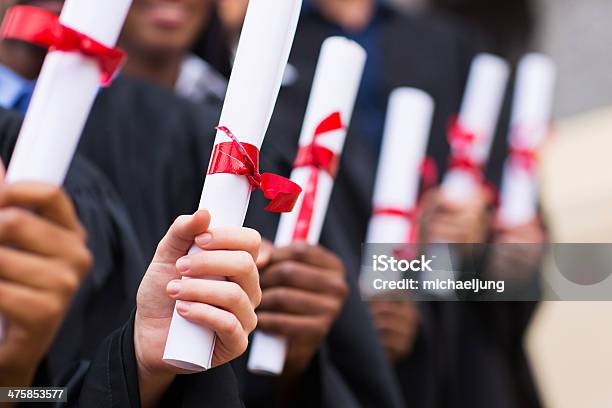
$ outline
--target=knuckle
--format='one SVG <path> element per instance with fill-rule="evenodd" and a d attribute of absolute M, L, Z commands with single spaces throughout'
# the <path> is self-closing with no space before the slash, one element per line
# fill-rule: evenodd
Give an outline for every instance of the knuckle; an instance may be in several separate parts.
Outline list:
<path fill-rule="evenodd" d="M 50 325 L 60 317 L 63 315 L 64 307 L 64 302 L 58 298 L 54 297 L 46 303 L 44 308 L 42 310 L 41 320 L 44 324 L 48 324 Z"/>
<path fill-rule="evenodd" d="M 290 283 L 292 278 L 295 274 L 297 270 L 297 263 L 294 261 L 285 261 L 279 265 L 277 272 L 277 278 L 280 284 L 286 284 Z"/>
<path fill-rule="evenodd" d="M 323 338 L 327 335 L 327 331 L 328 325 L 326 321 L 320 321 L 316 323 L 318 324 L 313 325 L 313 329 L 312 331 L 313 335 L 319 338 Z"/>
<path fill-rule="evenodd" d="M 282 309 L 285 304 L 285 299 L 286 297 L 285 292 L 286 292 L 284 288 L 278 288 L 267 293 L 268 307 L 274 310 Z"/>
<path fill-rule="evenodd" d="M 3 210 L 3 214 L 0 228 L 4 234 L 12 234 L 24 221 L 25 214 L 24 214 L 23 210 L 13 207 Z"/>
<path fill-rule="evenodd" d="M 88 237 L 87 231 L 86 230 L 83 225 L 79 223 L 76 227 L 75 226 L 74 232 L 79 240 L 83 243 L 87 241 Z"/>
<path fill-rule="evenodd" d="M 262 238 L 259 232 L 253 229 L 249 228 L 245 228 L 245 230 L 249 235 L 249 239 L 250 247 L 257 249 L 261 246 L 262 240 Z"/>
<path fill-rule="evenodd" d="M 38 191 L 41 191 L 40 199 L 39 203 L 40 202 L 47 204 L 53 204 L 58 202 L 64 199 L 64 193 L 62 188 L 58 186 L 45 185 Z"/>
<path fill-rule="evenodd" d="M 62 297 L 67 298 L 71 297 L 77 291 L 80 284 L 80 280 L 79 275 L 75 272 L 74 268 L 67 264 L 63 262 L 57 262 L 57 269 L 59 273 L 56 274 L 55 281 L 56 287 Z"/>
<path fill-rule="evenodd" d="M 228 282 L 228 291 L 227 295 L 226 300 L 230 305 L 235 305 L 239 304 L 244 301 L 244 298 L 246 295 L 240 286 L 240 285 L 234 282 Z"/>
<path fill-rule="evenodd" d="M 298 260 L 303 260 L 307 257 L 308 249 L 308 244 L 305 242 L 295 242 L 291 247 L 291 254 L 293 259 Z"/>
<path fill-rule="evenodd" d="M 91 252 L 86 248 L 82 247 L 78 252 L 75 258 L 75 264 L 80 276 L 85 276 L 90 270 L 93 266 L 94 262 L 94 258 Z"/>
<path fill-rule="evenodd" d="M 345 299 L 349 296 L 350 290 L 349 286 L 345 280 L 342 280 L 338 282 L 337 288 L 337 292 L 341 299 Z"/>
<path fill-rule="evenodd" d="M 240 335 L 240 336 L 236 346 L 236 352 L 238 356 L 242 355 L 243 354 L 247 351 L 249 342 L 248 343 L 248 338 L 247 333 L 244 333 Z"/>
<path fill-rule="evenodd" d="M 263 293 L 260 286 L 258 284 L 253 295 L 254 296 L 251 300 L 254 308 L 257 308 L 261 303 L 263 295 Z"/>
<path fill-rule="evenodd" d="M 46 199 L 49 202 L 53 202 L 64 199 L 65 195 L 64 191 L 62 187 L 54 186 L 50 186 L 48 192 L 47 190 Z"/>
<path fill-rule="evenodd" d="M 228 317 L 224 318 L 221 322 L 219 326 L 219 330 L 227 335 L 230 335 L 238 331 L 239 328 L 241 328 L 240 322 L 236 316 L 232 314 L 229 314 Z"/>
<path fill-rule="evenodd" d="M 236 259 L 235 261 L 238 268 L 241 274 L 245 274 L 252 273 L 256 266 L 254 261 L 252 257 L 248 252 L 242 251 L 237 251 L 235 254 Z"/>
<path fill-rule="evenodd" d="M 247 320 L 244 325 L 243 324 L 245 331 L 248 333 L 252 333 L 250 332 L 254 331 L 257 326 L 258 321 L 256 313 L 252 310 Z"/>

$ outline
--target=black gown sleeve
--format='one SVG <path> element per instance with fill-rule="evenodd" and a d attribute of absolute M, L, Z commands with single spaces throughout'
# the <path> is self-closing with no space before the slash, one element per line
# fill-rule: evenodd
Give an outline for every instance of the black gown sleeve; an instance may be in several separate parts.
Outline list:
<path fill-rule="evenodd" d="M 80 388 L 67 390 L 70 397 L 69 406 L 86 408 L 93 407 L 105 408 L 110 407 L 127 408 L 140 406 L 138 375 L 133 339 L 134 333 L 134 316 L 125 325 L 108 336 L 98 349 L 97 354 L 87 372 Z M 226 364 L 203 373 L 178 376 L 164 396 L 159 407 L 209 407 L 222 408 L 243 407 L 239 395 L 237 382 L 230 365 Z"/>

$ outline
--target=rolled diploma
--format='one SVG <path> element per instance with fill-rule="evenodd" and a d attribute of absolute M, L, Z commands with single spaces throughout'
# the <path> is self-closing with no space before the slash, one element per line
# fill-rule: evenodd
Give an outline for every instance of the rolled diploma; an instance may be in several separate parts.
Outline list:
<path fill-rule="evenodd" d="M 366 59 L 365 50 L 355 42 L 342 37 L 332 37 L 325 40 L 322 46 L 299 142 L 300 147 L 311 144 L 316 127 L 331 113 L 339 111 L 345 128 L 349 124 L 359 88 Z M 283 336 L 273 335 L 257 331 L 253 338 L 247 367 L 251 372 L 270 375 L 280 375 L 283 370 L 287 349 L 287 340 Z M 318 244 L 332 191 L 334 179 L 326 171 L 320 171 L 312 219 L 307 239 L 308 243 L 312 245 Z M 283 214 L 280 219 L 275 241 L 275 246 L 285 246 L 291 244 L 304 194 L 302 194 L 292 212 Z M 336 153 L 341 154 L 346 136 L 346 128 L 319 136 L 318 142 Z M 312 169 L 300 166 L 292 171 L 291 180 L 305 189 Z"/>
<path fill-rule="evenodd" d="M 227 127 L 243 142 L 249 143 L 261 148 L 277 97 L 293 40 L 301 7 L 301 0 L 250 0 L 220 120 L 220 124 Z M 211 228 L 223 226 L 242 226 L 250 198 L 251 186 L 244 176 L 225 174 L 215 174 L 206 176 L 199 208 L 206 209 L 211 213 Z M 178 314 L 175 309 L 170 327 L 163 358 L 167 363 L 191 371 L 203 371 L 209 369 L 212 361 L 215 339 L 214 332 L 189 322 Z M 215 144 L 230 141 L 224 133 L 217 132 Z M 192 254 L 201 251 L 194 245 L 188 253 Z"/>
<path fill-rule="evenodd" d="M 488 54 L 479 54 L 472 63 L 464 97 L 458 119 L 460 123 L 466 130 L 474 132 L 479 138 L 473 146 L 469 155 L 478 163 L 484 165 L 488 158 L 502 105 L 510 71 L 509 64 L 499 57 Z M 477 182 L 469 172 L 457 169 L 453 169 L 446 174 L 442 186 L 444 194 L 450 199 L 459 202 L 469 199 L 474 192 Z"/>
<path fill-rule="evenodd" d="M 521 59 L 518 68 L 511 122 L 509 144 L 513 147 L 535 151 L 539 148 L 548 133 L 554 94 L 554 90 L 556 78 L 556 68 L 554 63 L 548 56 L 533 53 L 527 55 Z M 536 216 L 537 208 L 537 184 L 536 175 L 523 167 L 513 166 L 509 159 L 506 163 L 502 181 L 500 207 L 498 214 L 499 219 L 502 224 L 508 226 L 516 226 L 529 222 Z M 518 128 L 519 132 L 511 131 Z"/>
<path fill-rule="evenodd" d="M 434 102 L 431 96 L 420 90 L 412 88 L 398 88 L 391 93 L 388 106 L 384 135 L 378 167 L 373 198 L 373 208 L 390 208 L 402 210 L 413 210 L 417 204 L 421 173 L 420 168 L 425 155 L 431 127 L 434 108 Z M 369 223 L 366 240 L 367 243 L 408 243 L 408 237 L 415 226 L 407 219 L 385 215 L 373 215 Z M 371 282 L 363 272 L 360 288 L 364 294 L 372 294 L 373 288 L 364 282 Z"/>
<path fill-rule="evenodd" d="M 7 171 L 6 182 L 35 181 L 59 186 L 63 183 L 85 124 L 99 88 L 100 78 L 100 71 L 96 61 L 77 52 L 68 52 L 54 51 L 47 54 L 44 62 Z M 89 36 L 107 46 L 114 48 L 132 0 L 99 1 L 95 0 L 66 0 L 60 18 L 62 24 Z M 0 321 L 0 341 L 3 337 L 3 325 Z"/>

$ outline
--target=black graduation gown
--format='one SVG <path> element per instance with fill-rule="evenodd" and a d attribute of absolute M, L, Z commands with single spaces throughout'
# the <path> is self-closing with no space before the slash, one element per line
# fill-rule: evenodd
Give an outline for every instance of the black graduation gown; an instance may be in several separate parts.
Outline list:
<path fill-rule="evenodd" d="M 498 406 L 500 400 L 511 402 L 508 406 L 539 406 L 520 342 L 515 343 L 510 354 L 497 340 L 501 332 L 507 336 L 511 330 L 513 339 L 521 339 L 534 305 L 474 305 L 440 302 L 419 304 L 424 319 L 414 353 L 396 366 L 396 372 L 407 403 L 419 407 L 449 406 L 454 407 Z M 449 149 L 445 134 L 449 118 L 458 112 L 471 61 L 479 49 L 479 39 L 467 29 L 454 21 L 424 16 L 401 16 L 381 6 L 379 16 L 383 92 L 386 98 L 395 87 L 410 86 L 424 90 L 435 99 L 435 109 L 428 153 L 435 161 L 442 175 L 445 168 Z M 377 154 L 360 134 L 361 130 L 352 125 L 347 138 L 322 237 L 322 243 L 338 252 L 349 265 L 359 265 L 361 248 L 370 216 Z M 278 145 L 276 155 L 288 168 L 293 160 L 321 43 L 329 36 L 337 34 L 337 30 L 315 13 L 302 17 L 289 61 L 297 70 L 297 82 L 281 90 L 266 149 Z M 356 360 L 345 354 L 346 344 L 339 340 L 330 345 L 330 356 L 342 372 L 348 372 L 358 378 L 356 384 L 374 384 L 378 380 Z M 495 141 L 487 174 L 491 181 L 499 183 L 505 151 L 504 127 L 500 126 L 499 134 Z M 491 308 L 514 311 L 503 314 L 507 319 L 502 328 L 488 326 L 489 317 L 484 313 Z M 507 121 L 509 102 L 508 98 L 502 122 Z M 356 109 L 354 118 L 361 113 Z M 476 395 L 484 398 L 475 401 Z M 473 364 L 480 361 L 478 368 Z"/>
<path fill-rule="evenodd" d="M 86 160 L 76 155 L 63 186 L 73 201 L 79 217 L 88 235 L 87 244 L 94 257 L 93 267 L 79 289 L 49 352 L 40 366 L 34 382 L 34 386 L 67 386 L 70 406 L 97 407 L 139 407 L 137 371 L 133 345 L 133 312 L 137 288 L 146 267 L 130 218 L 115 190 L 103 175 Z M 235 377 L 229 364 L 203 374 L 179 377 L 166 395 L 168 406 L 189 406 L 202 405 L 216 407 L 241 406 Z M 8 162 L 21 125 L 21 115 L 0 109 L 0 152 L 4 162 Z"/>

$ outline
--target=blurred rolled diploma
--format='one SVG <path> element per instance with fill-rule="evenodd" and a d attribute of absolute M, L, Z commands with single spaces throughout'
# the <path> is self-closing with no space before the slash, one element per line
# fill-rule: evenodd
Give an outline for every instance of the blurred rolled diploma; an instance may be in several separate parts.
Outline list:
<path fill-rule="evenodd" d="M 460 112 L 457 119 L 460 126 L 466 131 L 477 137 L 465 154 L 475 164 L 481 167 L 485 165 L 488 159 L 503 101 L 510 70 L 508 63 L 496 56 L 488 54 L 478 54 L 472 63 Z M 443 193 L 450 199 L 459 202 L 465 201 L 471 197 L 480 181 L 474 177 L 473 173 L 460 168 L 451 168 L 444 177 L 442 188 Z"/>
<path fill-rule="evenodd" d="M 302 0 L 250 0 L 219 124 L 229 128 L 241 143 L 250 143 L 260 149 L 274 108 L 296 29 Z M 223 226 L 242 226 L 250 199 L 251 187 L 246 177 L 224 173 L 208 175 L 205 180 L 199 207 L 211 212 L 211 228 Z M 215 332 L 194 324 L 181 317 L 175 309 L 166 344 L 163 358 L 167 363 L 194 372 L 208 370 L 211 366 L 215 340 Z M 217 132 L 215 144 L 230 141 L 223 132 Z M 199 252 L 194 244 L 189 253 Z"/>
<path fill-rule="evenodd" d="M 474 139 L 459 149 L 451 143 L 451 161 L 455 158 L 459 158 L 472 169 L 450 166 L 442 182 L 441 191 L 450 200 L 460 203 L 469 200 L 483 181 L 482 176 L 483 168 L 488 160 L 502 106 L 510 72 L 510 68 L 507 62 L 496 56 L 489 54 L 478 54 L 472 63 L 459 115 L 456 124 L 463 135 Z M 435 257 L 439 265 L 446 265 L 448 270 L 443 270 L 431 272 L 423 272 L 422 279 L 454 279 L 455 271 L 453 266 L 460 259 L 452 246 L 448 248 L 438 245 L 431 245 L 427 250 L 430 256 Z M 453 296 L 453 290 L 436 290 L 432 293 L 438 296 Z M 433 238 L 434 243 L 441 243 L 445 240 Z M 449 138 L 453 137 L 450 131 Z M 462 141 L 457 141 L 460 146 Z"/>
<path fill-rule="evenodd" d="M 381 243 L 414 244 L 413 233 L 416 228 L 414 214 L 417 206 L 422 163 L 425 156 L 430 132 L 434 107 L 433 99 L 425 92 L 412 88 L 398 88 L 392 92 L 389 101 L 384 134 L 376 178 L 373 200 L 374 212 L 370 220 L 366 239 L 367 243 Z M 372 280 L 365 268 L 360 280 L 360 287 L 363 294 L 369 297 L 377 293 L 371 285 Z M 385 272 L 385 276 L 389 277 L 390 272 Z M 390 279 L 399 280 L 399 276 Z"/>
<path fill-rule="evenodd" d="M 501 188 L 500 205 L 498 213 L 498 219 L 502 225 L 510 227 L 527 223 L 533 220 L 537 213 L 537 197 L 538 193 L 536 171 L 536 153 L 548 134 L 551 115 L 556 77 L 556 68 L 554 63 L 548 56 L 533 53 L 527 55 L 521 59 L 518 68 L 509 137 L 510 155 L 505 165 Z"/>
<path fill-rule="evenodd" d="M 367 54 L 359 44 L 342 37 L 330 37 L 323 43 L 299 142 L 301 148 L 311 145 L 316 136 L 316 144 L 325 147 L 334 153 L 337 158 L 341 155 L 352 113 L 362 76 Z M 287 350 L 287 338 L 258 331 L 253 338 L 247 367 L 251 372 L 268 375 L 280 375 L 283 371 Z M 275 246 L 285 246 L 296 240 L 296 230 L 305 226 L 299 224 L 301 211 L 308 193 L 308 184 L 314 166 L 298 166 L 292 171 L 291 179 L 302 187 L 304 192 L 298 201 L 293 212 L 282 214 L 275 241 Z M 312 215 L 307 228 L 303 229 L 306 242 L 312 245 L 318 244 L 334 182 L 333 174 L 323 170 L 318 170 Z M 343 127 L 317 134 L 317 128 L 334 114 L 338 114 Z"/>
<path fill-rule="evenodd" d="M 100 69 L 98 63 L 93 59 L 77 52 L 52 51 L 47 54 L 43 65 L 8 168 L 5 181 L 9 183 L 25 181 L 35 181 L 59 186 L 63 183 L 100 85 Z M 101 2 L 97 0 L 66 0 L 60 18 L 62 24 L 92 38 L 109 47 L 114 47 L 131 4 L 131 0 L 117 0 Z M 3 337 L 3 326 L 0 320 L 0 341 Z"/>

